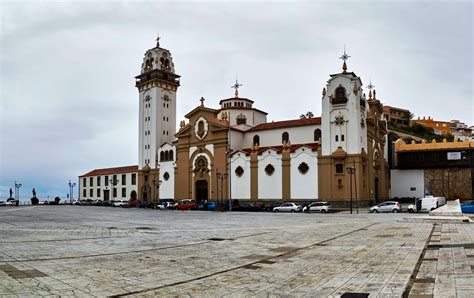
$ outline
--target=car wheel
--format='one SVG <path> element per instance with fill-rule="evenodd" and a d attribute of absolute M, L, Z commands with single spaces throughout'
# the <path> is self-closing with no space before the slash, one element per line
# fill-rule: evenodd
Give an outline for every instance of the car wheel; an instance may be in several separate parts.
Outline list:
<path fill-rule="evenodd" d="M 375 213 L 379 213 L 379 212 L 376 208 L 375 211 L 374 209 Z"/>
<path fill-rule="evenodd" d="M 279 212 L 278 208 L 277 210 L 274 210 L 274 212 Z"/>
<path fill-rule="evenodd" d="M 412 209 L 408 209 L 409 214 L 410 213 L 413 213 L 413 210 Z"/>
<path fill-rule="evenodd" d="M 398 209 L 394 209 L 393 208 L 392 213 L 397 213 L 400 211 Z"/>
<path fill-rule="evenodd" d="M 291 213 L 294 213 L 296 211 L 293 209 L 292 208 Z"/>
<path fill-rule="evenodd" d="M 321 213 L 326 213 L 327 212 L 324 208 L 323 210 L 322 208 Z"/>

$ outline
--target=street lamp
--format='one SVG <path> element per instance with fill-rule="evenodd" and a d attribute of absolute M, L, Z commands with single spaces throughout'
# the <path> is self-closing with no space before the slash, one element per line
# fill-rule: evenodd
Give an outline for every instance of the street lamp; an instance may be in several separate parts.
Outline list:
<path fill-rule="evenodd" d="M 224 181 L 228 176 L 228 174 L 226 173 L 221 173 L 217 172 L 217 182 L 221 181 L 221 186 L 220 190 L 221 196 L 221 206 L 223 206 L 223 191 Z M 218 191 L 219 193 L 219 188 Z"/>
<path fill-rule="evenodd" d="M 70 200 L 71 204 L 73 204 L 73 191 L 75 190 L 73 190 L 76 185 L 76 183 L 71 183 L 71 180 L 69 180 L 68 186 L 69 184 Z"/>
<path fill-rule="evenodd" d="M 347 167 L 346 169 L 348 174 L 350 175 L 350 213 L 352 214 L 352 196 L 352 177 L 355 173 L 355 167 Z"/>
<path fill-rule="evenodd" d="M 113 192 L 115 190 L 116 193 L 116 185 L 118 185 L 119 181 L 115 176 L 114 178 L 109 180 L 111 185 L 114 187 L 112 188 L 111 186 L 112 192 Z M 112 193 L 112 197 L 114 197 L 114 193 L 113 193 Z"/>
<path fill-rule="evenodd" d="M 162 180 L 157 180 L 159 181 L 153 180 L 152 182 L 156 187 L 157 188 L 154 192 L 153 201 L 153 209 L 156 209 L 156 199 L 157 193 L 159 190 L 160 185 L 162 184 Z"/>
<path fill-rule="evenodd" d="M 20 189 L 22 186 L 22 184 L 21 183 L 17 183 L 15 180 L 15 197 L 17 201 L 17 205 L 19 203 L 20 193 Z"/>

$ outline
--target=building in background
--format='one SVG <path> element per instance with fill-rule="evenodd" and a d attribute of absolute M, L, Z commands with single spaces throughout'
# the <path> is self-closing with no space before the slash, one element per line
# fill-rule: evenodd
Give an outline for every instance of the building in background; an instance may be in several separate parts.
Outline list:
<path fill-rule="evenodd" d="M 383 113 L 386 121 L 398 125 L 405 126 L 409 126 L 412 115 L 410 111 L 405 109 L 389 106 L 384 105 L 386 106 L 383 106 Z"/>
<path fill-rule="evenodd" d="M 83 175 L 79 176 L 79 200 L 85 200 L 89 199 L 94 200 L 129 200 L 129 198 L 137 198 L 137 186 L 138 168 L 137 164 L 132 166 L 128 166 L 111 168 L 99 169 L 94 170 Z"/>
<path fill-rule="evenodd" d="M 460 141 L 469 140 L 474 141 L 474 135 L 473 126 L 469 127 L 464 123 L 458 120 L 451 120 L 450 123 L 451 129 L 451 133 L 454 137 L 456 140 Z"/>
<path fill-rule="evenodd" d="M 473 179 L 474 169 L 473 165 L 474 147 L 474 142 L 467 141 L 441 142 L 435 142 L 437 141 L 406 144 L 403 140 L 398 140 L 394 143 L 395 151 L 395 160 L 394 167 L 391 171 L 391 198 L 397 198 L 414 197 L 419 198 L 429 194 L 436 196 L 443 196 L 449 199 L 458 199 L 465 200 L 473 197 L 474 180 Z"/>
<path fill-rule="evenodd" d="M 447 136 L 451 134 L 451 126 L 450 122 L 444 121 L 437 121 L 431 118 L 432 117 L 425 118 L 424 116 L 421 120 L 419 116 L 416 120 L 414 120 L 413 119 L 414 123 L 422 125 L 426 127 L 432 128 L 436 134 L 440 135 Z"/>

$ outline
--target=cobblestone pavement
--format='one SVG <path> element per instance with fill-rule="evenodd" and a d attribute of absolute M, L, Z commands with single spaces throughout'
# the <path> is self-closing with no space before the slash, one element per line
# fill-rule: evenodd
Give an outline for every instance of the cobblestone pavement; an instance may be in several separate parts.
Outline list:
<path fill-rule="evenodd" d="M 331 296 L 338 297 L 345 293 L 367 293 L 374 297 L 399 297 L 404 294 L 416 297 L 474 297 L 474 224 L 418 223 L 404 221 L 405 214 L 290 214 L 183 211 L 163 211 L 101 207 L 65 206 L 34 206 L 36 207 L 0 208 L 0 296 L 18 295 L 103 296 L 122 295 L 151 296 Z"/>

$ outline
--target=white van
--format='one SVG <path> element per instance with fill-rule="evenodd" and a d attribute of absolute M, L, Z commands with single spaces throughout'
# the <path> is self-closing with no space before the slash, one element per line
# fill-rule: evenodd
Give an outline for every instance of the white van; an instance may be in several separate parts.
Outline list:
<path fill-rule="evenodd" d="M 418 199 L 415 203 L 408 206 L 408 212 L 412 213 L 415 212 L 428 212 L 433 210 L 446 204 L 446 199 L 443 197 L 437 197 L 429 196 L 427 197 Z"/>

